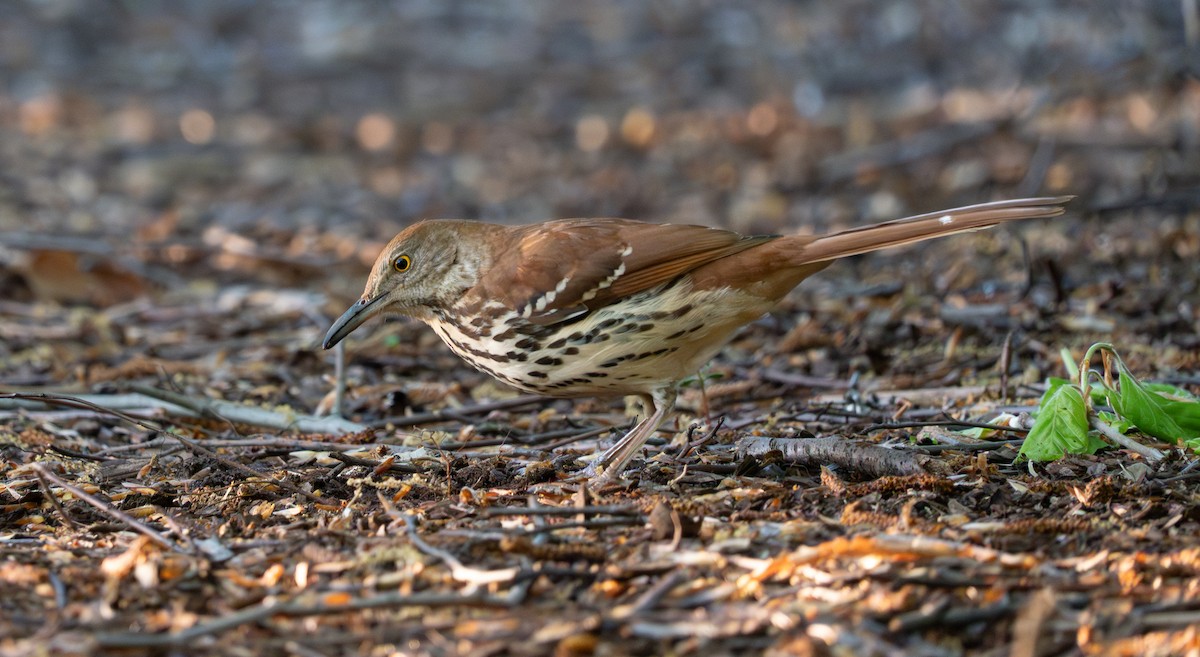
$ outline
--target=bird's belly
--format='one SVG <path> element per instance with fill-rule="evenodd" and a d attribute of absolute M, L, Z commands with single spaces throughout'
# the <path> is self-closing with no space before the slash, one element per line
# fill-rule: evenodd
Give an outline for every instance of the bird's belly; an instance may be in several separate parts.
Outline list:
<path fill-rule="evenodd" d="M 513 314 L 497 316 L 496 320 L 475 328 L 469 322 L 435 319 L 429 323 L 452 350 L 473 366 L 518 389 L 549 396 L 619 395 L 646 392 L 674 383 L 694 374 L 729 340 L 739 327 L 770 309 L 768 302 L 727 290 L 690 291 L 676 287 L 634 295 L 589 313 L 586 317 L 569 323 L 541 326 Z"/>

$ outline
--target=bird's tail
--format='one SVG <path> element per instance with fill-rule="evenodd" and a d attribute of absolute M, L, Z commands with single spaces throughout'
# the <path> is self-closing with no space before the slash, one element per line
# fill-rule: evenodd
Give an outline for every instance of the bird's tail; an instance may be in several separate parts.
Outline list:
<path fill-rule="evenodd" d="M 804 247 L 800 257 L 804 264 L 827 262 L 835 259 L 913 243 L 958 233 L 988 228 L 1007 222 L 1028 219 L 1054 217 L 1064 213 L 1066 205 L 1074 196 L 1060 196 L 1019 199 L 985 203 L 914 216 L 814 237 Z"/>

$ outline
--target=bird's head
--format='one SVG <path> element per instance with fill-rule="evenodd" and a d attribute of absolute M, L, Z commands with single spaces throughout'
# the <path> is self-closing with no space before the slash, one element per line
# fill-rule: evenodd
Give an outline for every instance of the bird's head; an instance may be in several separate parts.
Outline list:
<path fill-rule="evenodd" d="M 330 349 L 372 316 L 386 312 L 422 317 L 427 310 L 452 300 L 469 286 L 477 268 L 471 258 L 461 258 L 458 222 L 444 221 L 426 221 L 411 226 L 394 237 L 379 255 L 373 265 L 362 295 L 329 329 L 323 342 L 324 349 Z"/>

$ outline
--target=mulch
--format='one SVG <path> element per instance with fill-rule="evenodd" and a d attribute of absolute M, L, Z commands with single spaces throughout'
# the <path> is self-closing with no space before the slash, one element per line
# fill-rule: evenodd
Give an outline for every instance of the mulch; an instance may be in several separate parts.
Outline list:
<path fill-rule="evenodd" d="M 16 4 L 1 9 L 0 66 L 16 81 L 0 99 L 0 655 L 1006 655 L 1182 655 L 1200 652 L 1200 469 L 1195 454 L 1165 444 L 1160 462 L 1117 448 L 1036 465 L 1016 459 L 1026 420 L 1049 378 L 1096 341 L 1113 342 L 1138 376 L 1200 392 L 1200 240 L 1197 94 L 1185 2 L 1102 8 L 1083 2 L 1031 7 L 857 1 L 814 5 L 563 4 L 540 11 L 401 3 L 388 12 L 311 3 L 149 8 Z M 599 489 L 574 476 L 640 412 L 622 399 L 551 400 L 525 397 L 468 368 L 418 323 L 373 321 L 338 354 L 318 349 L 325 328 L 359 293 L 369 262 L 394 231 L 421 216 L 463 216 L 512 223 L 563 216 L 606 215 L 721 225 L 745 232 L 817 231 L 1001 197 L 1076 193 L 1068 216 L 850 260 L 807 281 L 775 312 L 750 325 L 681 393 L 679 418 L 651 440 L 622 483 Z M 958 432 L 1004 413 L 1018 424 L 981 439 Z M 339 360 L 349 383 L 343 400 L 334 393 Z"/>

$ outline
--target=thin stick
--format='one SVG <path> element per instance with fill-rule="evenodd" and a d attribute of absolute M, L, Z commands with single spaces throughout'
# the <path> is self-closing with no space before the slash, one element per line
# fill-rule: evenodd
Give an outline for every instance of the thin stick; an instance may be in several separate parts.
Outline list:
<path fill-rule="evenodd" d="M 378 498 L 386 513 L 403 521 L 409 539 L 418 550 L 442 560 L 450 568 L 452 577 L 456 580 L 469 584 L 473 590 L 480 585 L 512 581 L 520 571 L 519 567 L 495 570 L 481 570 L 464 565 L 459 559 L 449 552 L 434 547 L 423 540 L 416 532 L 416 519 L 413 515 L 400 513 L 391 502 L 381 492 L 377 492 Z"/>
<path fill-rule="evenodd" d="M 134 648 L 179 646 L 189 644 L 203 637 L 222 633 L 242 625 L 258 622 L 277 615 L 295 617 L 335 614 L 351 611 L 389 607 L 451 607 L 468 606 L 509 608 L 514 604 L 509 599 L 477 593 L 464 595 L 433 593 L 390 593 L 373 596 L 353 598 L 343 602 L 327 602 L 323 595 L 311 601 L 294 600 L 280 604 L 269 599 L 260 604 L 175 633 L 147 634 L 129 632 L 113 633 L 100 633 L 93 635 L 98 644 L 107 648 Z M 336 596 L 341 591 L 330 591 Z"/>
<path fill-rule="evenodd" d="M 242 464 L 224 457 L 180 435 L 159 427 L 155 423 L 138 419 L 119 411 L 108 409 L 80 398 L 62 395 L 54 395 L 47 393 L 2 393 L 0 399 L 30 400 L 70 407 L 85 408 L 112 415 L 141 428 L 166 435 L 176 440 L 195 453 L 208 457 L 227 467 L 243 473 L 254 479 L 264 479 L 294 494 L 302 496 L 317 503 L 329 506 L 339 506 L 339 502 L 321 497 L 303 490 L 284 480 L 268 479 L 258 472 Z"/>
<path fill-rule="evenodd" d="M 402 427 L 438 422 L 452 419 L 448 415 L 472 415 L 516 408 L 546 401 L 546 398 L 538 396 L 523 396 L 510 399 L 488 402 L 470 406 L 465 406 L 447 411 L 439 411 L 415 414 L 407 416 L 390 417 L 368 423 L 369 428 L 379 428 L 387 426 Z"/>
<path fill-rule="evenodd" d="M 38 478 L 39 485 L 46 497 L 52 504 L 67 526 L 74 530 L 78 528 L 78 525 L 65 510 L 57 498 L 52 492 L 49 487 L 45 470 L 40 464 L 36 464 L 34 468 Z"/>
<path fill-rule="evenodd" d="M 1001 397 L 1006 403 L 1010 400 L 1009 381 L 1009 370 L 1011 366 L 1012 354 L 1012 345 L 1014 333 L 1011 329 L 1007 334 L 1004 340 L 998 364 L 1000 371 L 1000 377 Z"/>
<path fill-rule="evenodd" d="M 573 515 L 577 514 L 592 515 L 607 515 L 638 516 L 642 515 L 638 509 L 628 506 L 602 506 L 560 507 L 540 505 L 536 506 L 515 508 L 511 507 L 489 507 L 484 509 L 481 515 L 485 517 L 551 515 Z"/>
<path fill-rule="evenodd" d="M 1028 429 L 967 420 L 948 420 L 934 421 L 925 421 L 882 423 L 870 425 L 862 431 L 869 433 L 886 429 L 909 428 L 916 428 L 930 426 L 962 426 L 989 429 L 999 431 L 1007 431 L 1024 434 L 1028 433 Z"/>
<path fill-rule="evenodd" d="M 301 440 L 261 436 L 235 439 L 210 439 L 203 441 L 206 446 L 214 448 L 241 447 L 263 447 L 287 449 L 291 451 L 305 450 L 339 452 L 359 450 L 368 450 L 374 447 L 381 446 L 396 449 L 396 445 L 381 443 L 340 443 L 321 441 Z M 172 443 L 170 439 L 162 438 L 135 444 L 118 445 L 106 448 L 95 453 L 92 458 L 107 456 L 126 452 L 157 448 Z"/>
<path fill-rule="evenodd" d="M 173 392 L 139 384 L 130 384 L 130 389 L 152 398 L 161 400 L 186 409 L 202 417 L 213 417 L 232 424 L 245 424 L 283 430 L 293 430 L 303 433 L 358 433 L 368 430 L 367 426 L 335 416 L 316 417 L 302 414 L 282 413 L 258 407 L 240 404 L 223 400 L 205 398 L 199 399 Z"/>
<path fill-rule="evenodd" d="M 641 525 L 645 523 L 644 519 L 637 517 L 623 517 L 578 521 L 571 521 L 553 524 L 544 524 L 521 532 L 527 535 L 533 535 L 547 532 L 571 529 L 600 529 L 620 526 Z"/>
<path fill-rule="evenodd" d="M 477 587 L 481 585 L 512 581 L 521 570 L 516 567 L 493 570 L 482 570 L 464 565 L 458 558 L 448 552 L 434 547 L 423 540 L 416 532 L 416 518 L 410 514 L 404 514 L 404 520 L 407 533 L 414 546 L 423 552 L 439 558 L 449 566 L 453 579 Z"/>
<path fill-rule="evenodd" d="M 1011 439 L 965 444 L 910 445 L 903 447 L 907 450 L 913 450 L 928 453 L 939 453 L 945 451 L 979 452 L 995 450 L 1005 447 L 1014 447 L 1023 444 L 1024 438 Z"/>
<path fill-rule="evenodd" d="M 738 454 L 761 456 L 772 450 L 780 449 L 785 460 L 812 465 L 826 465 L 831 463 L 875 477 L 890 475 L 907 475 L 935 473 L 943 467 L 927 456 L 832 437 L 805 439 L 775 438 L 767 436 L 750 436 L 740 440 L 737 445 Z"/>
<path fill-rule="evenodd" d="M 367 467 L 375 469 L 382 465 L 382 461 L 361 458 L 339 452 L 332 452 L 329 456 L 333 459 L 347 465 L 351 465 Z M 423 469 L 408 463 L 393 463 L 384 472 L 398 472 L 406 474 L 412 474 L 424 471 Z"/>
<path fill-rule="evenodd" d="M 686 574 L 680 569 L 676 569 L 660 580 L 646 591 L 627 609 L 628 616 L 632 617 L 650 611 L 655 608 L 664 597 L 672 590 L 687 580 Z M 618 618 L 621 614 L 614 613 Z"/>
<path fill-rule="evenodd" d="M 1124 448 L 1134 452 L 1153 462 L 1161 461 L 1165 456 L 1161 451 L 1143 444 L 1119 432 L 1111 426 L 1094 417 L 1089 419 L 1091 427 L 1098 431 L 1108 439 Z"/>
<path fill-rule="evenodd" d="M 182 548 L 138 520 L 62 479 L 51 472 L 42 463 L 32 463 L 31 467 L 37 474 L 39 478 L 44 478 L 59 486 L 103 513 L 129 526 L 136 531 L 146 536 L 166 549 L 183 552 Z"/>

